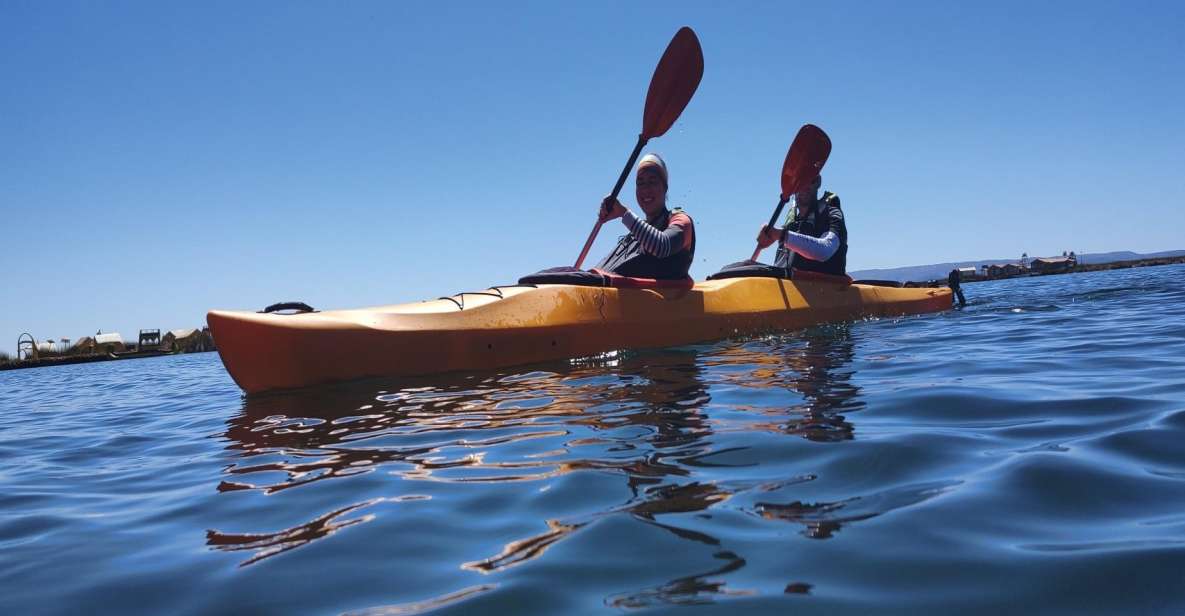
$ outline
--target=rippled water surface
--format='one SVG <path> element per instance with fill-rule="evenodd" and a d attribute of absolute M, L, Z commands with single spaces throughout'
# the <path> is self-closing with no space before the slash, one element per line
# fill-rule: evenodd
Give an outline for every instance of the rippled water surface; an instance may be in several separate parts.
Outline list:
<path fill-rule="evenodd" d="M 625 613 L 1062 612 L 1184 613 L 1185 604 L 1185 266 L 1165 267 L 968 284 L 968 308 L 939 315 L 835 325 L 776 336 L 443 378 L 390 379 L 244 398 L 212 354 L 0 372 L 0 607 L 4 613 L 482 613 L 525 614 Z"/>

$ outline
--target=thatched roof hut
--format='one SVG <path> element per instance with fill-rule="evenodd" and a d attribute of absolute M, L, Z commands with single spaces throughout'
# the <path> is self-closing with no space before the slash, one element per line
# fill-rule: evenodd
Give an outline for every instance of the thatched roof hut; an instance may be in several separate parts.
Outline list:
<path fill-rule="evenodd" d="M 182 350 L 193 344 L 200 335 L 200 330 L 191 328 L 187 329 L 180 329 L 170 330 L 162 336 L 161 342 L 161 346 L 165 349 L 177 351 Z"/>
<path fill-rule="evenodd" d="M 213 342 L 208 330 L 204 329 L 178 329 L 167 332 L 161 339 L 162 348 L 173 351 L 186 352 L 199 352 L 213 350 Z"/>
<path fill-rule="evenodd" d="M 96 348 L 100 351 L 105 353 L 116 352 L 121 352 L 125 350 L 126 346 L 120 333 L 108 333 L 106 334 L 98 334 L 94 337 Z"/>
<path fill-rule="evenodd" d="M 1030 266 L 1033 271 L 1047 273 L 1055 273 L 1064 272 L 1070 270 L 1074 265 L 1073 261 L 1068 257 L 1045 257 L 1032 259 Z"/>
<path fill-rule="evenodd" d="M 86 355 L 95 353 L 97 349 L 97 344 L 94 338 L 89 336 L 84 336 L 76 341 L 68 348 L 66 352 L 71 355 Z"/>

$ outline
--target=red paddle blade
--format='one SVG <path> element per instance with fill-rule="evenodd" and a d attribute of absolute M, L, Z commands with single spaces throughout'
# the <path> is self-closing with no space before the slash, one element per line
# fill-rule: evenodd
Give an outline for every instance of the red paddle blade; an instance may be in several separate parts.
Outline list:
<path fill-rule="evenodd" d="M 688 27 L 683 27 L 673 37 L 657 66 L 651 80 L 644 109 L 642 136 L 647 139 L 661 136 L 670 128 L 680 115 L 694 94 L 702 78 L 704 63 L 701 46 L 695 33 Z"/>
<path fill-rule="evenodd" d="M 786 199 L 809 185 L 819 175 L 831 152 L 831 140 L 817 125 L 805 124 L 798 132 L 789 150 L 784 164 L 781 181 L 782 191 L 782 199 Z"/>

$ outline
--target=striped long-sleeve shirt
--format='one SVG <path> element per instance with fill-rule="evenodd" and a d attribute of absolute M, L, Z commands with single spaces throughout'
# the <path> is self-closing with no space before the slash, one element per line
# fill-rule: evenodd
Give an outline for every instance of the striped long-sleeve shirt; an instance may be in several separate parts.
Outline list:
<path fill-rule="evenodd" d="M 690 217 L 678 210 L 671 214 L 666 230 L 660 230 L 648 222 L 638 217 L 627 209 L 622 218 L 623 223 L 629 231 L 638 241 L 644 252 L 659 258 L 664 258 L 690 247 L 692 243 L 694 231 Z"/>

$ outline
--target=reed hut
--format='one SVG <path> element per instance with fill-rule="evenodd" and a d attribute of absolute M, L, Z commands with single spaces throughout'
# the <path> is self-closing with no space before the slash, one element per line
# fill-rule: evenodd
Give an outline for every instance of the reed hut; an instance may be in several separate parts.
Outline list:
<path fill-rule="evenodd" d="M 1006 278 L 1023 275 L 1027 273 L 1027 269 L 1017 264 L 1009 263 L 998 265 L 994 264 L 986 267 L 986 277 L 990 279 L 1001 278 Z"/>
<path fill-rule="evenodd" d="M 95 354 L 98 349 L 97 344 L 94 337 L 84 336 L 76 341 L 67 349 L 66 353 L 70 355 L 88 355 Z"/>
<path fill-rule="evenodd" d="M 94 338 L 96 349 L 99 352 L 103 353 L 122 352 L 126 350 L 126 346 L 120 333 L 108 333 L 106 334 L 97 334 Z"/>
<path fill-rule="evenodd" d="M 208 328 L 199 329 L 181 329 L 171 330 L 164 335 L 161 340 L 161 348 L 168 351 L 186 353 L 213 351 L 215 348 L 212 336 Z"/>
<path fill-rule="evenodd" d="M 1066 257 L 1055 257 L 1035 258 L 1031 260 L 1030 267 L 1034 272 L 1046 274 L 1049 273 L 1062 273 L 1067 272 L 1073 267 L 1073 263 L 1067 255 Z"/>
<path fill-rule="evenodd" d="M 173 352 L 192 352 L 201 342 L 201 330 L 192 329 L 179 329 L 171 330 L 164 334 L 161 340 L 161 345 L 162 349 Z"/>

